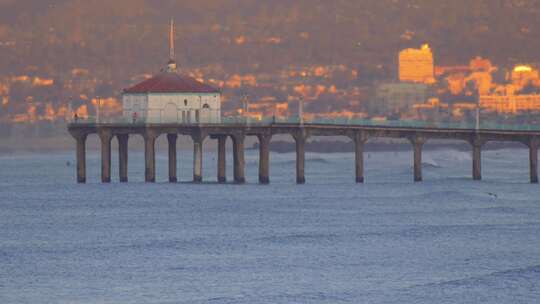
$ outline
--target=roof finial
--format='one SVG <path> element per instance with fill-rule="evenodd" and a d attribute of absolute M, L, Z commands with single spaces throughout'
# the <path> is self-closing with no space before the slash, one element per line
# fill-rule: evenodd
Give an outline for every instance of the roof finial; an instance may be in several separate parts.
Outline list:
<path fill-rule="evenodd" d="M 169 54 L 168 71 L 171 72 L 175 72 L 177 67 L 175 60 L 175 56 L 174 37 L 174 29 L 175 31 L 174 24 L 174 20 L 172 17 L 170 22 L 169 39 L 169 49 L 170 47 Z"/>

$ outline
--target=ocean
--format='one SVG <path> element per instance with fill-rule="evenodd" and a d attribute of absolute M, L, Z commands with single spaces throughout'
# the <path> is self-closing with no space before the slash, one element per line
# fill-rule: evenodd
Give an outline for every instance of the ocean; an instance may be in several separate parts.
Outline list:
<path fill-rule="evenodd" d="M 424 183 L 412 183 L 412 152 L 371 152 L 365 154 L 366 184 L 354 184 L 354 153 L 325 154 L 309 153 L 306 158 L 306 185 L 295 185 L 295 154 L 271 154 L 271 185 L 257 185 L 258 151 L 246 151 L 247 185 L 216 185 L 216 154 L 204 154 L 204 185 L 191 184 L 192 164 L 191 151 L 179 151 L 179 173 L 182 183 L 167 184 L 167 156 L 160 150 L 157 156 L 157 184 L 144 184 L 144 155 L 139 151 L 129 154 L 130 184 L 119 184 L 116 157 L 113 153 L 113 184 L 99 184 L 100 153 L 88 152 L 88 184 L 75 184 L 74 151 L 0 156 L 0 303 L 430 303 L 540 303 L 540 186 L 529 184 L 528 149 L 489 150 L 483 154 L 483 182 L 471 181 L 471 154 L 447 149 L 424 152 Z M 231 181 L 232 161 L 228 159 L 228 174 Z"/>

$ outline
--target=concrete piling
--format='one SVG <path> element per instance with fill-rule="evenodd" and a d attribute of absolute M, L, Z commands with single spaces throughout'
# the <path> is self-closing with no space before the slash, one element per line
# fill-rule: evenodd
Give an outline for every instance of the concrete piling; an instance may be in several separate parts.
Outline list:
<path fill-rule="evenodd" d="M 234 175 L 234 183 L 241 184 L 245 183 L 245 166 L 244 145 L 245 135 L 241 134 L 232 135 L 233 143 Z"/>
<path fill-rule="evenodd" d="M 536 139 L 532 139 L 529 144 L 529 149 L 530 171 L 530 179 L 531 183 L 535 184 L 539 184 L 538 171 L 538 150 L 540 143 L 540 141 Z"/>
<path fill-rule="evenodd" d="M 193 167 L 193 182 L 196 183 L 202 183 L 203 179 L 202 174 L 203 151 L 203 147 L 204 137 L 200 134 L 193 134 L 192 136 L 194 148 Z"/>
<path fill-rule="evenodd" d="M 121 183 L 125 183 L 128 182 L 128 145 L 129 135 L 127 134 L 119 134 L 117 136 L 119 152 L 119 178 Z"/>
<path fill-rule="evenodd" d="M 177 174 L 177 134 L 169 134 L 167 135 L 168 143 L 168 156 L 169 164 L 168 162 L 169 178 L 169 182 L 171 183 L 175 183 L 178 181 Z"/>
<path fill-rule="evenodd" d="M 473 180 L 478 181 L 482 180 L 482 175 L 481 164 L 482 152 L 481 152 L 484 142 L 483 142 L 479 140 L 473 140 L 471 144 L 472 144 L 473 152 L 472 154 L 473 162 L 472 170 Z"/>
<path fill-rule="evenodd" d="M 155 141 L 157 137 L 155 134 L 149 132 L 144 135 L 145 147 L 145 181 L 148 183 L 154 183 L 156 180 L 155 175 L 156 177 L 155 158 Z"/>
<path fill-rule="evenodd" d="M 258 135 L 259 141 L 259 184 L 270 184 L 269 171 L 269 163 L 270 147 L 271 135 Z"/>
<path fill-rule="evenodd" d="M 425 139 L 418 137 L 416 137 L 411 140 L 413 147 L 414 170 L 413 168 L 414 174 L 414 181 L 417 182 L 422 182 L 423 180 L 422 169 L 422 152 L 423 146 L 425 143 Z"/>
<path fill-rule="evenodd" d="M 219 137 L 218 135 L 218 161 L 217 165 L 218 167 L 217 178 L 219 183 L 226 183 L 227 179 L 226 174 L 226 148 L 227 136 L 220 135 Z"/>
<path fill-rule="evenodd" d="M 86 143 L 87 135 L 85 134 L 78 134 L 75 138 L 77 143 L 76 144 L 76 151 L 77 173 L 77 182 L 80 183 L 86 183 Z"/>
<path fill-rule="evenodd" d="M 305 176 L 305 147 L 306 137 L 302 132 L 301 134 L 297 134 L 293 136 L 295 140 L 296 144 L 296 178 L 297 184 L 305 184 L 306 181 Z"/>
<path fill-rule="evenodd" d="M 101 179 L 102 183 L 111 183 L 111 146 L 112 136 L 110 132 L 104 131 L 99 131 L 99 135 L 101 142 Z"/>
<path fill-rule="evenodd" d="M 355 146 L 355 169 L 356 183 L 360 184 L 365 182 L 364 171 L 364 147 L 367 140 L 367 135 L 362 132 L 356 132 L 353 137 L 353 141 Z"/>

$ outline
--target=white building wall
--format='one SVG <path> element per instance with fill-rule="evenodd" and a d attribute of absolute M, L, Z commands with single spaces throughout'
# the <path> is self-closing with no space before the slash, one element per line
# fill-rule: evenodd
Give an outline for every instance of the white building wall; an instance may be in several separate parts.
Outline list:
<path fill-rule="evenodd" d="M 183 94 L 147 94 L 143 95 L 137 94 L 125 94 L 123 97 L 124 117 L 129 120 L 133 118 L 133 113 L 137 112 L 139 117 L 147 122 L 158 123 L 217 123 L 221 122 L 221 98 L 220 94 L 193 94 L 185 93 Z"/>
<path fill-rule="evenodd" d="M 148 96 L 144 94 L 125 94 L 122 96 L 123 108 L 123 114 L 124 118 L 131 121 L 134 117 L 135 112 L 136 114 L 137 120 L 145 120 L 148 114 L 147 110 L 148 106 Z"/>

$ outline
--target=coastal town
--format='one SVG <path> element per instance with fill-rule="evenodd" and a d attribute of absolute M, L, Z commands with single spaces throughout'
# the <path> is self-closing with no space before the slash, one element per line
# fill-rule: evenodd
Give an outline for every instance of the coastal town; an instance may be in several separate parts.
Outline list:
<path fill-rule="evenodd" d="M 222 92 L 222 114 L 230 116 L 248 115 L 254 120 L 267 116 L 289 117 L 297 115 L 299 99 L 305 103 L 303 116 L 307 118 L 358 118 L 382 121 L 391 120 L 455 121 L 474 120 L 476 109 L 480 108 L 483 119 L 491 122 L 535 123 L 536 118 L 530 114 L 540 112 L 540 78 L 538 69 L 532 64 L 521 64 L 507 68 L 495 66 L 488 58 L 475 57 L 463 65 L 449 66 L 437 66 L 434 51 L 426 44 L 417 49 L 404 49 L 396 55 L 397 75 L 388 75 L 382 66 L 374 69 L 336 65 L 288 66 L 274 74 L 257 73 L 235 74 L 226 73 L 218 67 L 187 69 L 179 68 L 179 72 L 217 88 Z M 42 134 L 53 125 L 62 124 L 75 114 L 81 118 L 95 116 L 99 111 L 103 117 L 120 115 L 122 111 L 121 98 L 122 88 L 112 89 L 113 95 L 99 94 L 104 86 L 111 86 L 86 69 L 74 68 L 69 79 L 60 79 L 35 73 L 5 77 L 0 84 L 0 96 L 3 111 L 0 118 L 3 125 L 11 125 L 2 131 L 2 136 L 9 136 L 10 129 L 40 127 Z M 132 76 L 131 81 L 148 79 L 150 74 Z"/>

